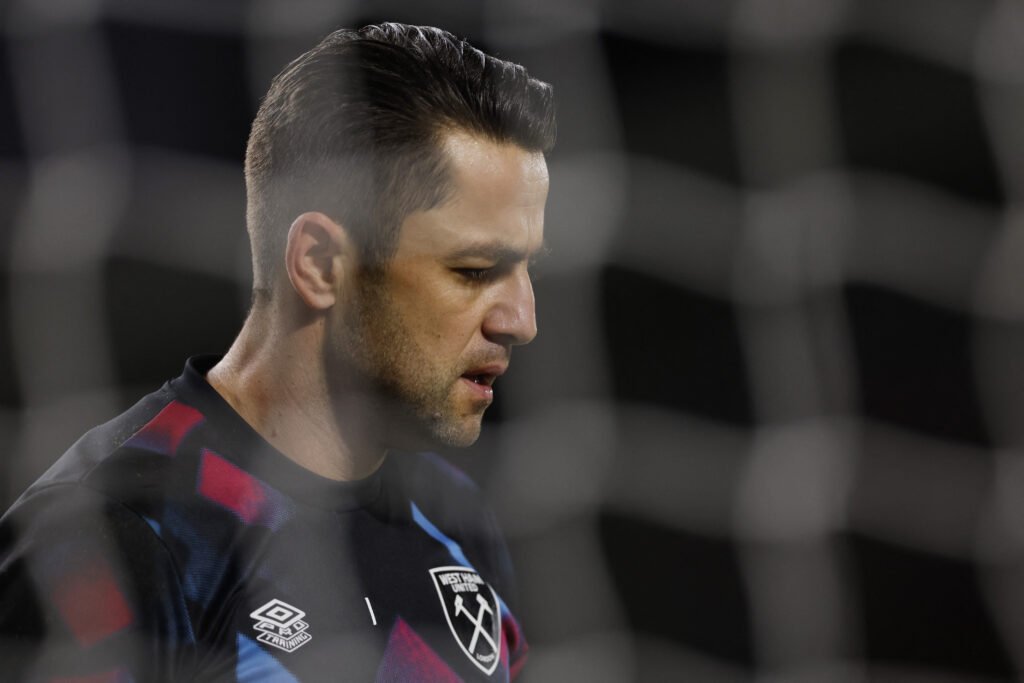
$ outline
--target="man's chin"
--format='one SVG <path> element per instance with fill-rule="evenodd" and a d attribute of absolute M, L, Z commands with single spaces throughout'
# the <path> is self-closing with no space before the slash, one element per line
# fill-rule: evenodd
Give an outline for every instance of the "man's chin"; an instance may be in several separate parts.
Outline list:
<path fill-rule="evenodd" d="M 473 445 L 478 439 L 481 432 L 481 416 L 467 416 L 460 419 L 446 418 L 436 415 L 416 420 L 416 424 L 407 424 L 405 429 L 391 429 L 388 448 L 409 452 L 432 450 L 442 448 L 463 448 Z"/>
<path fill-rule="evenodd" d="M 441 440 L 445 446 L 457 448 L 465 448 L 471 446 L 478 440 L 481 431 L 478 425 L 475 430 L 464 430 L 452 435 L 447 435 Z"/>
<path fill-rule="evenodd" d="M 459 419 L 435 420 L 430 426 L 430 439 L 433 443 L 429 447 L 446 447 L 463 448 L 473 445 L 478 439 L 481 432 L 481 417 L 477 415 Z"/>
<path fill-rule="evenodd" d="M 468 446 L 473 445 L 480 436 L 480 430 L 482 414 L 464 416 L 457 418 L 450 417 L 444 418 L 434 417 L 429 424 L 430 439 L 433 441 L 429 447 L 450 447 L 450 449 L 464 449 Z"/>

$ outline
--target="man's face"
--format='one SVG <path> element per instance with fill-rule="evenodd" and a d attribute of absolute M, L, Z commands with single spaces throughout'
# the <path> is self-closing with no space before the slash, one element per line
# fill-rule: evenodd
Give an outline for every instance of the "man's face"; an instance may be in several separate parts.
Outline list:
<path fill-rule="evenodd" d="M 528 264 L 543 246 L 543 215 L 549 177 L 543 155 L 461 133 L 451 133 L 446 140 L 454 190 L 451 198 L 442 206 L 408 215 L 401 227 L 396 252 L 383 274 L 376 279 L 360 278 L 334 347 L 365 376 L 388 416 L 388 446 L 406 448 L 439 443 L 466 447 L 478 438 L 483 412 L 493 399 L 492 383 L 508 366 L 512 346 L 530 342 L 536 334 L 534 299 Z"/>

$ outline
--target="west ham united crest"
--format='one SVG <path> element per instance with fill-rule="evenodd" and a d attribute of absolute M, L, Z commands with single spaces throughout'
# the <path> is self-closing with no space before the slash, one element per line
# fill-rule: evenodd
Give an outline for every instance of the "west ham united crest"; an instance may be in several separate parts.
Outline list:
<path fill-rule="evenodd" d="M 459 566 L 431 568 L 430 573 L 439 595 L 448 624 L 455 639 L 468 658 L 486 674 L 490 675 L 496 668 L 499 660 L 501 636 L 501 619 L 497 596 L 491 587 L 472 569 Z"/>

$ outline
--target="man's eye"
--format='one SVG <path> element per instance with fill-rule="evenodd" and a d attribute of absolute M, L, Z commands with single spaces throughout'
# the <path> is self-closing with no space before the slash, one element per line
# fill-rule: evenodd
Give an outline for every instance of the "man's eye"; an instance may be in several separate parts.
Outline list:
<path fill-rule="evenodd" d="M 457 268 L 455 271 L 468 280 L 475 281 L 485 281 L 492 273 L 492 268 Z"/>

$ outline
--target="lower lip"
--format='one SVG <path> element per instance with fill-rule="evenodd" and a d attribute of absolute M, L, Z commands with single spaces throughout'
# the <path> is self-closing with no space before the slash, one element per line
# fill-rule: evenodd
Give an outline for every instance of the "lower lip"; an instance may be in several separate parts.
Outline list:
<path fill-rule="evenodd" d="M 479 384 L 470 379 L 461 376 L 460 381 L 465 384 L 477 399 L 489 402 L 493 400 L 493 387 L 483 384 Z"/>

